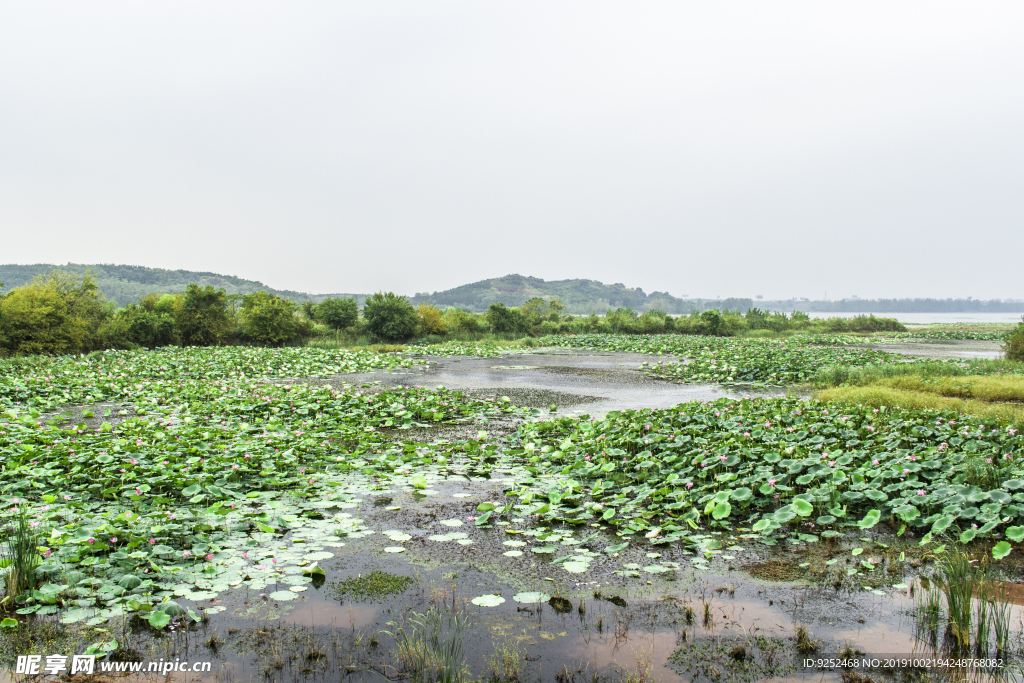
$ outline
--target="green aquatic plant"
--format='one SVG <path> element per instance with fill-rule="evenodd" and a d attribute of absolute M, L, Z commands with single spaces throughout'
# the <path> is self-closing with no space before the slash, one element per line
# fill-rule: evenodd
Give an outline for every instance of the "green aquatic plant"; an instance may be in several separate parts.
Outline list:
<path fill-rule="evenodd" d="M 37 572 L 41 559 L 38 548 L 39 544 L 38 536 L 28 519 L 23 501 L 15 500 L 15 504 L 22 503 L 15 514 L 13 522 L 5 531 L 2 564 L 5 570 L 4 581 L 5 596 L 0 604 L 7 609 L 12 609 L 15 600 L 38 586 Z"/>
<path fill-rule="evenodd" d="M 469 616 L 460 610 L 432 607 L 425 613 L 410 612 L 397 621 L 388 622 L 391 631 L 381 631 L 392 638 L 394 644 L 391 653 L 401 666 L 398 672 L 416 683 L 459 683 L 466 678 L 464 641 L 469 622 Z"/>
<path fill-rule="evenodd" d="M 416 584 L 417 580 L 413 577 L 374 570 L 368 574 L 351 577 L 329 584 L 330 592 L 334 597 L 340 600 L 346 599 L 357 602 L 368 601 L 378 601 L 404 592 Z"/>
<path fill-rule="evenodd" d="M 423 443 L 401 438 L 403 430 L 435 425 L 456 425 L 523 413 L 509 403 L 446 390 L 402 388 L 377 392 L 283 379 L 322 376 L 413 361 L 384 355 L 297 349 L 214 348 L 97 354 L 93 357 L 48 359 L 40 363 L 0 363 L 0 450 L 6 466 L 0 480 L 0 500 L 27 513 L 50 531 L 37 574 L 53 586 L 75 583 L 76 605 L 64 605 L 59 593 L 41 591 L 18 610 L 59 616 L 66 623 L 98 624 L 127 612 L 151 615 L 154 605 L 172 593 L 192 601 L 208 600 L 237 586 L 273 594 L 276 601 L 292 601 L 323 578 L 303 570 L 333 556 L 333 549 L 368 532 L 354 512 L 366 495 L 386 484 L 411 489 L 411 479 L 432 484 L 458 472 L 478 476 L 494 467 L 498 445 L 475 441 L 470 453 L 458 442 Z M 61 414 L 42 412 L 64 401 L 93 402 L 118 398 L 81 414 L 93 424 L 62 422 Z M 119 585 L 125 575 L 139 577 L 140 585 Z M 0 512 L 0 519 L 12 518 L 9 506 Z"/>
<path fill-rule="evenodd" d="M 1024 464 L 1017 455 L 1024 442 L 1016 429 L 1002 423 L 929 411 L 871 409 L 798 399 L 749 399 L 681 404 L 670 409 L 612 412 L 597 420 L 566 417 L 521 425 L 509 454 L 524 458 L 526 475 L 518 478 L 518 512 L 545 520 L 609 525 L 622 535 L 641 534 L 652 544 L 683 543 L 700 554 L 717 550 L 714 539 L 696 532 L 700 527 L 725 528 L 746 524 L 768 542 L 774 533 L 796 531 L 809 541 L 840 537 L 842 525 L 854 523 L 865 530 L 884 523 L 894 530 L 917 529 L 925 543 L 959 525 L 970 527 L 972 537 L 1017 536 L 1024 518 Z M 979 460 L 992 470 L 987 480 L 978 480 L 974 471 Z"/>
<path fill-rule="evenodd" d="M 968 652 L 971 642 L 971 626 L 973 609 L 972 600 L 976 589 L 981 583 L 980 578 L 968 554 L 960 550 L 952 550 L 943 555 L 939 563 L 939 576 L 940 586 L 946 600 L 949 630 L 954 648 L 961 652 Z"/>

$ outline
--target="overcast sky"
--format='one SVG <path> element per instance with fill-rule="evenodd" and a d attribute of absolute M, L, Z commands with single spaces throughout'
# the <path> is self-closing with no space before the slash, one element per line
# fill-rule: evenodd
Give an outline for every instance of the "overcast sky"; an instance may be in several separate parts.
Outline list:
<path fill-rule="evenodd" d="M 101 262 L 213 271 L 261 280 L 270 286 L 311 292 L 432 291 L 514 272 L 548 279 L 587 278 L 691 296 L 925 296 L 1024 297 L 1024 3 L 1010 2 L 535 2 L 21 2 L 0 2 L 0 263 Z"/>

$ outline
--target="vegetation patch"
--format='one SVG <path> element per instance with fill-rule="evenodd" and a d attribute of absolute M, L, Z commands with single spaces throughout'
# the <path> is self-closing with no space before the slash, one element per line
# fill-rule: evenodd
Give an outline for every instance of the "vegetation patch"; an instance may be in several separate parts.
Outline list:
<path fill-rule="evenodd" d="M 680 674 L 685 674 L 694 682 L 730 680 L 735 681 L 755 681 L 791 675 L 798 671 L 798 656 L 794 641 L 785 639 L 758 635 L 748 638 L 710 637 L 702 638 L 681 647 L 670 655 L 667 665 Z"/>
<path fill-rule="evenodd" d="M 806 571 L 794 563 L 790 563 L 780 560 L 774 560 L 768 562 L 760 563 L 747 568 L 748 573 L 753 577 L 758 579 L 770 581 L 783 582 L 794 581 L 802 578 L 806 575 Z"/>
<path fill-rule="evenodd" d="M 1024 464 L 1020 455 L 1024 437 L 1006 423 L 936 411 L 843 406 L 819 401 L 757 398 L 683 404 L 670 409 L 612 412 L 599 420 L 564 418 L 521 425 L 515 452 L 526 460 L 529 477 L 519 478 L 520 511 L 545 519 L 575 524 L 601 522 L 615 527 L 622 536 L 641 534 L 652 544 L 682 543 L 696 552 L 695 564 L 723 547 L 718 539 L 694 532 L 697 526 L 724 529 L 743 527 L 770 544 L 773 535 L 791 533 L 807 543 L 841 537 L 847 527 L 864 531 L 886 521 L 895 530 L 913 529 L 928 539 L 956 531 L 964 541 L 1007 534 L 1012 540 L 1023 538 L 1024 504 Z M 579 555 L 562 561 L 565 568 L 583 560 Z M 615 545 L 605 550 L 612 555 L 626 546 Z M 551 541 L 545 533 L 537 541 Z"/>
<path fill-rule="evenodd" d="M 341 601 L 347 599 L 354 602 L 380 601 L 390 596 L 403 593 L 418 582 L 414 577 L 389 573 L 375 570 L 366 575 L 361 575 L 330 583 L 329 586 L 332 596 Z"/>
<path fill-rule="evenodd" d="M 919 391 L 889 387 L 880 384 L 860 387 L 842 387 L 823 390 L 816 393 L 816 397 L 821 401 L 852 405 L 861 405 L 873 408 L 898 408 L 940 411 L 1008 421 L 1012 423 L 1024 423 L 1024 404 L 991 402 L 986 400 L 977 400 L 947 397 L 931 391 Z"/>

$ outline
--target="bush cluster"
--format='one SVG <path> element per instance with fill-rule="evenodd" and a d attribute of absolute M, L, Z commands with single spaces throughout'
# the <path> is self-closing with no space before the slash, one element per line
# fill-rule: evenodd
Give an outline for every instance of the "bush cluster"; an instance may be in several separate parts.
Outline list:
<path fill-rule="evenodd" d="M 137 303 L 118 309 L 105 300 L 91 276 L 54 271 L 0 297 L 0 355 L 51 354 L 81 353 L 104 349 L 152 348 L 169 345 L 194 346 L 212 346 L 228 344 L 283 345 L 303 343 L 313 332 L 312 322 L 300 313 L 293 302 L 265 292 L 256 292 L 243 296 L 226 294 L 223 289 L 191 283 L 185 291 L 175 294 L 147 294 Z"/>
<path fill-rule="evenodd" d="M 1007 339 L 1004 346 L 1005 356 L 1007 360 L 1020 361 L 1024 361 L 1024 316 L 1022 316 L 1022 321 Z"/>
<path fill-rule="evenodd" d="M 190 283 L 183 293 L 146 295 L 137 302 L 118 309 L 105 300 L 89 273 L 83 276 L 56 271 L 0 297 L 0 355 L 79 353 L 102 349 L 152 348 L 169 345 L 204 346 L 239 344 L 274 346 L 301 344 L 315 337 L 348 343 L 429 341 L 434 343 L 491 334 L 514 338 L 560 334 L 610 333 L 615 334 L 772 335 L 789 331 L 848 332 L 905 331 L 897 320 L 867 316 L 812 321 L 804 312 L 772 313 L 753 308 L 745 312 L 709 310 L 676 318 L 656 309 L 641 314 L 629 308 L 619 308 L 604 315 L 566 316 L 560 300 L 535 298 L 516 308 L 494 303 L 481 315 L 455 307 L 442 310 L 427 302 L 415 307 L 404 297 L 391 292 L 379 292 L 367 298 L 361 312 L 354 299 L 329 298 L 317 304 L 308 301 L 299 306 L 291 301 L 263 291 L 231 296 L 222 289 Z M 1020 332 L 1008 344 L 1008 353 L 1021 353 Z"/>

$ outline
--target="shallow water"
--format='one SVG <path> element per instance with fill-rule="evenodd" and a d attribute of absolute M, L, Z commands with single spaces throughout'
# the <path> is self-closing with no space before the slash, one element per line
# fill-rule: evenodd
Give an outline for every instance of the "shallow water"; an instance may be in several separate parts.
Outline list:
<path fill-rule="evenodd" d="M 872 349 L 913 356 L 941 358 L 988 359 L 998 359 L 1003 358 L 1002 343 L 993 341 L 959 340 L 929 340 L 920 342 L 906 341 L 895 343 L 885 343 L 856 345 L 856 348 Z"/>
<path fill-rule="evenodd" d="M 467 356 L 431 358 L 428 367 L 418 367 L 402 372 L 378 372 L 346 375 L 344 380 L 352 383 L 379 382 L 384 387 L 409 385 L 479 391 L 508 395 L 517 405 L 546 408 L 555 403 L 559 414 L 583 413 L 599 416 L 613 410 L 646 408 L 659 409 L 694 400 L 715 400 L 725 397 L 738 397 L 755 391 L 727 389 L 717 385 L 677 384 L 644 376 L 638 369 L 642 363 L 650 361 L 651 356 L 645 354 L 589 351 L 569 349 L 542 349 L 537 351 L 490 358 Z M 782 389 L 773 391 L 757 390 L 757 395 L 786 395 Z M 666 360 L 675 360 L 673 356 L 661 356 Z"/>

